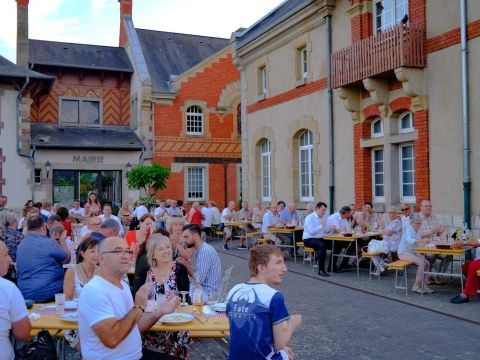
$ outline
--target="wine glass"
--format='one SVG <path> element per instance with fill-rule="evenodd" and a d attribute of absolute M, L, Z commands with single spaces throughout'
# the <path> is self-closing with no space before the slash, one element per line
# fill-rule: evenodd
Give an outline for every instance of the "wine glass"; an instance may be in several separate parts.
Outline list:
<path fill-rule="evenodd" d="M 215 291 L 211 291 L 208 295 L 207 305 L 213 305 L 217 303 L 218 303 L 218 293 Z"/>
<path fill-rule="evenodd" d="M 182 301 L 180 305 L 181 306 L 186 307 L 184 306 L 188 306 L 188 303 L 186 301 L 186 295 L 190 292 L 188 291 L 180 291 L 180 293 L 182 297 Z"/>

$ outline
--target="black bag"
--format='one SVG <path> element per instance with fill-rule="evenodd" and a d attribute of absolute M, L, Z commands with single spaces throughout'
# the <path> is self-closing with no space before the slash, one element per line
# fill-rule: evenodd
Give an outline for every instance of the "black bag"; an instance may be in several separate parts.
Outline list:
<path fill-rule="evenodd" d="M 23 346 L 15 358 L 17 360 L 57 360 L 57 356 L 55 343 L 52 337 L 48 331 L 40 331 L 34 339 Z"/>

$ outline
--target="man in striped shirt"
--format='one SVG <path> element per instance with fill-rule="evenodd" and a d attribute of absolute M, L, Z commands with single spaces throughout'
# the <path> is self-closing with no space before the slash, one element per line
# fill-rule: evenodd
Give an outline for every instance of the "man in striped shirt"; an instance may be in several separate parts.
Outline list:
<path fill-rule="evenodd" d="M 188 224 L 183 227 L 183 237 L 188 248 L 194 248 L 195 252 L 192 265 L 182 262 L 187 268 L 189 274 L 198 273 L 201 284 L 204 290 L 204 293 L 207 298 L 213 292 L 219 292 L 221 285 L 221 264 L 220 259 L 216 251 L 213 247 L 202 240 L 201 235 L 201 230 L 199 226 L 195 224 Z"/>

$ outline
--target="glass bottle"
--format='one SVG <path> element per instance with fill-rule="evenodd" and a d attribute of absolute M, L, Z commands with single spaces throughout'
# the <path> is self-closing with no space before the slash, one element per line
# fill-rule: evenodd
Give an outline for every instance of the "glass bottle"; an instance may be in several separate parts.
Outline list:
<path fill-rule="evenodd" d="M 198 312 L 202 312 L 203 308 L 203 288 L 200 281 L 200 277 L 198 273 L 194 273 L 194 280 L 192 288 L 192 302 L 194 309 L 194 311 Z"/>

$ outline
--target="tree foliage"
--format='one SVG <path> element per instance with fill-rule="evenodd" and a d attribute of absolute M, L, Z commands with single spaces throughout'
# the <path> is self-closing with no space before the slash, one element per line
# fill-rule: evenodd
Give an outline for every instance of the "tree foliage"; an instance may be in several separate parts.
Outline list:
<path fill-rule="evenodd" d="M 148 197 L 152 197 L 156 192 L 165 188 L 166 186 L 166 181 L 170 174 L 170 170 L 168 167 L 164 167 L 157 164 L 150 165 L 140 165 L 132 168 L 128 174 L 128 188 L 133 189 L 139 190 L 143 189 Z"/>

